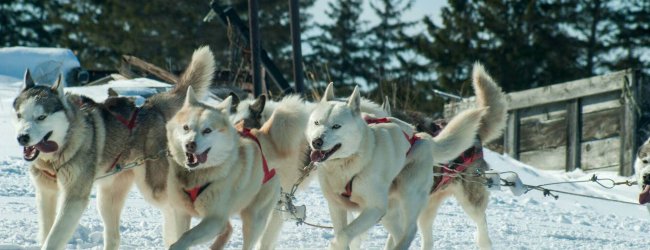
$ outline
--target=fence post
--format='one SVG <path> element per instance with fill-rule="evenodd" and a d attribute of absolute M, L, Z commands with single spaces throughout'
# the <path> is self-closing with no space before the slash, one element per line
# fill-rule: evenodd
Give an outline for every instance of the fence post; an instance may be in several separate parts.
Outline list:
<path fill-rule="evenodd" d="M 506 134 L 504 138 L 504 142 L 505 152 L 513 158 L 515 159 L 519 159 L 519 135 L 520 117 L 519 110 L 513 110 L 509 112 L 506 130 Z"/>
<path fill-rule="evenodd" d="M 260 40 L 259 29 L 258 14 L 259 16 L 258 0 L 249 0 L 248 2 L 249 6 L 248 10 L 249 14 L 249 28 L 250 26 L 249 34 L 250 40 L 252 75 L 252 79 L 254 87 L 254 94 L 256 97 L 262 94 L 261 67 L 260 60 Z"/>
<path fill-rule="evenodd" d="M 581 168 L 581 146 L 582 124 L 582 114 L 581 99 L 579 98 L 568 101 L 566 109 L 567 113 L 566 119 L 567 123 L 567 133 L 566 158 L 566 162 L 565 166 L 567 172 L 573 171 L 577 168 Z"/>
<path fill-rule="evenodd" d="M 290 16 L 290 25 L 292 41 L 293 70 L 294 79 L 295 87 L 295 91 L 301 95 L 304 94 L 304 77 L 302 63 L 301 39 L 300 22 L 299 9 L 299 5 L 298 0 L 289 0 Z"/>
<path fill-rule="evenodd" d="M 620 138 L 621 142 L 620 151 L 619 175 L 624 176 L 631 176 L 633 173 L 633 167 L 637 146 L 638 148 L 637 137 L 637 108 L 638 102 L 637 80 L 637 76 L 633 70 L 628 70 L 627 74 L 623 78 L 622 93 L 623 91 L 623 118 L 621 121 L 621 131 Z"/>

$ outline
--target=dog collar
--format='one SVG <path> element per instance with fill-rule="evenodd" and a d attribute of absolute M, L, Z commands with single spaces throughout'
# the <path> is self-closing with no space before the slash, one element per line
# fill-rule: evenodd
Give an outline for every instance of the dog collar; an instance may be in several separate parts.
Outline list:
<path fill-rule="evenodd" d="M 251 139 L 255 142 L 256 142 L 260 150 L 261 156 L 262 156 L 263 166 L 264 177 L 262 183 L 264 184 L 268 181 L 275 176 L 275 169 L 269 169 L 266 158 L 265 157 L 260 143 L 257 137 L 251 133 L 251 129 L 245 128 L 240 133 L 241 136 L 247 138 Z"/>

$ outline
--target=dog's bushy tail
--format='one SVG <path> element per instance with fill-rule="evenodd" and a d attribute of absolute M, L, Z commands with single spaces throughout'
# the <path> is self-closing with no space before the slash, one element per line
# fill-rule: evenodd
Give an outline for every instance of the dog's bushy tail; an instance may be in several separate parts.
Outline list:
<path fill-rule="evenodd" d="M 433 140 L 432 148 L 434 163 L 445 163 L 456 158 L 460 154 L 473 145 L 477 132 L 486 113 L 489 113 L 488 108 L 472 108 L 462 112 L 455 116 Z"/>
<path fill-rule="evenodd" d="M 276 148 L 280 154 L 287 154 L 292 151 L 293 151 L 306 141 L 304 135 L 309 118 L 309 114 L 304 105 L 304 100 L 300 97 L 295 95 L 291 95 L 285 97 L 276 104 L 275 108 L 268 121 L 263 124 L 260 130 L 270 135 Z"/>
<path fill-rule="evenodd" d="M 481 125 L 478 132 L 481 140 L 486 143 L 499 137 L 502 133 L 505 126 L 507 115 L 507 104 L 505 95 L 502 90 L 490 76 L 486 72 L 483 66 L 478 62 L 474 64 L 472 75 L 472 82 L 476 97 L 477 104 L 479 108 L 489 108 L 481 121 Z"/>
<path fill-rule="evenodd" d="M 211 85 L 215 70 L 215 65 L 214 56 L 209 47 L 210 46 L 203 46 L 194 51 L 190 64 L 180 78 L 179 82 L 177 83 L 172 91 L 173 94 L 184 97 L 189 86 L 191 85 L 196 95 L 199 100 L 203 99 L 208 94 L 209 86 Z"/>

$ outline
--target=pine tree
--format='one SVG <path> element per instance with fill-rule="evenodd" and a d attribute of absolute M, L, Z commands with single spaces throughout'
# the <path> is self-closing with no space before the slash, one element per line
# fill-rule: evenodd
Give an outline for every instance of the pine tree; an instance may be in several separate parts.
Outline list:
<path fill-rule="evenodd" d="M 558 19 L 563 17 L 564 5 L 559 5 L 553 1 L 511 1 L 507 0 L 473 1 L 449 0 L 449 7 L 444 8 L 442 12 L 443 26 L 439 27 L 429 19 L 425 19 L 429 35 L 417 37 L 412 44 L 424 57 L 428 58 L 437 78 L 437 82 L 445 89 L 465 95 L 469 95 L 469 75 L 472 64 L 477 61 L 481 61 L 506 91 L 513 91 L 556 83 L 558 79 L 565 80 L 575 79 L 579 73 L 574 59 L 577 55 L 575 41 L 561 25 Z"/>
<path fill-rule="evenodd" d="M 397 78 L 399 73 L 403 72 L 401 62 L 405 61 L 404 56 L 410 49 L 405 46 L 404 38 L 406 29 L 416 24 L 416 22 L 409 22 L 403 21 L 402 14 L 410 9 L 414 0 L 377 0 L 371 2 L 371 7 L 375 14 L 380 18 L 380 22 L 368 30 L 369 39 L 367 48 L 373 61 L 378 63 L 374 65 L 376 68 L 372 78 L 368 80 L 370 86 L 377 84 L 390 78 Z"/>
<path fill-rule="evenodd" d="M 48 11 L 50 4 L 56 4 L 44 0 L 34 1 L 17 0 L 15 1 L 4 1 L 0 2 L 0 37 L 0 46 L 53 46 L 55 43 L 54 35 L 52 33 L 57 31 L 52 27 L 46 25 L 48 17 L 52 15 Z"/>
<path fill-rule="evenodd" d="M 319 76 L 321 80 L 332 81 L 336 84 L 350 87 L 361 82 L 359 81 L 368 75 L 367 64 L 367 56 L 364 52 L 364 32 L 362 28 L 365 23 L 359 19 L 361 13 L 362 0 L 340 0 L 330 2 L 326 14 L 334 20 L 334 23 L 317 25 L 320 30 L 322 30 L 322 35 L 316 37 L 311 40 L 314 53 L 306 58 L 308 64 L 319 66 L 324 66 L 315 74 L 324 74 Z"/>

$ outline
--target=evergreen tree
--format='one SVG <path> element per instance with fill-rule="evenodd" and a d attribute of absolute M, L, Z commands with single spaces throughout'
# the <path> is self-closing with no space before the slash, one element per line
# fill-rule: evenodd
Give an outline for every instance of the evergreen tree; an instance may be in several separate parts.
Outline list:
<path fill-rule="evenodd" d="M 312 43 L 314 54 L 307 57 L 306 59 L 309 64 L 316 67 L 321 66 L 316 74 L 323 74 L 318 77 L 326 81 L 332 81 L 336 84 L 350 87 L 361 82 L 359 81 L 368 75 L 367 64 L 367 57 L 364 46 L 364 32 L 362 28 L 365 23 L 359 19 L 361 13 L 362 0 L 339 0 L 330 2 L 326 14 L 335 22 L 330 24 L 321 24 L 317 25 L 322 32 L 320 36 L 313 38 Z"/>
<path fill-rule="evenodd" d="M 444 88 L 456 93 L 469 94 L 469 77 L 471 66 L 476 60 L 482 62 L 499 83 L 508 91 L 513 91 L 556 83 L 558 79 L 565 80 L 575 79 L 579 73 L 574 58 L 578 55 L 574 45 L 576 42 L 561 25 L 558 19 L 562 17 L 565 6 L 551 1 L 517 1 L 501 0 L 477 1 L 449 0 L 449 6 L 442 10 L 443 27 L 439 27 L 428 18 L 424 20 L 428 28 L 428 35 L 419 37 L 413 40 L 412 44 L 430 63 L 436 74 L 437 82 Z"/>
<path fill-rule="evenodd" d="M 402 71 L 402 67 L 401 63 L 405 61 L 404 56 L 410 49 L 405 46 L 404 38 L 406 29 L 416 24 L 416 22 L 409 22 L 403 21 L 402 14 L 410 9 L 414 0 L 377 0 L 371 2 L 371 7 L 374 12 L 379 18 L 380 22 L 368 31 L 369 39 L 367 48 L 373 61 L 378 63 L 374 64 L 375 68 L 372 76 L 369 80 L 368 85 L 372 86 L 393 77 L 397 77 Z"/>
<path fill-rule="evenodd" d="M 46 26 L 48 17 L 51 15 L 48 10 L 49 1 L 35 1 L 15 0 L 17 1 L 4 1 L 0 2 L 0 37 L 0 46 L 53 46 L 55 40 L 53 34 L 54 28 Z"/>

